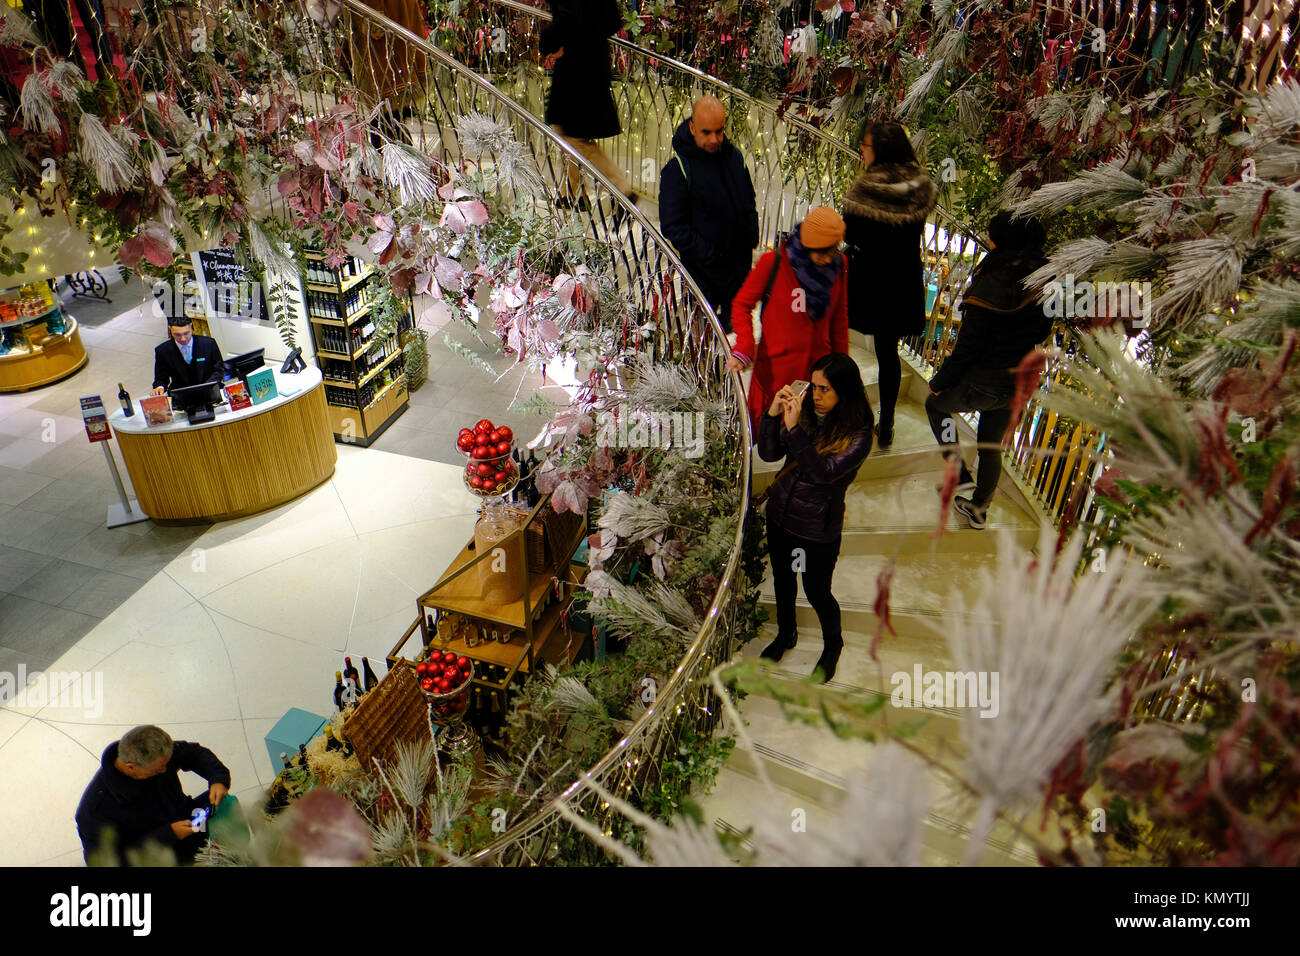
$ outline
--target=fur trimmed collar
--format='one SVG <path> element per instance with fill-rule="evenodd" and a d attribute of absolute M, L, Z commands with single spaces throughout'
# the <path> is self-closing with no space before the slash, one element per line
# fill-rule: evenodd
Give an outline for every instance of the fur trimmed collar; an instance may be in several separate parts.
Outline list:
<path fill-rule="evenodd" d="M 923 221 L 937 204 L 938 190 L 924 169 L 917 166 L 875 165 L 859 174 L 850 187 L 844 201 L 845 214 L 859 216 L 890 225 L 914 224 Z"/>

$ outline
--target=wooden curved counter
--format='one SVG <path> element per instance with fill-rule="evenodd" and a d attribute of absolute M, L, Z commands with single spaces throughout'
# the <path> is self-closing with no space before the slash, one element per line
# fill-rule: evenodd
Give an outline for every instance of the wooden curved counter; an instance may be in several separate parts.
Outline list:
<path fill-rule="evenodd" d="M 296 498 L 333 476 L 337 455 L 319 369 L 310 367 L 296 375 L 275 374 L 279 397 L 232 413 L 226 406 L 218 406 L 215 421 L 191 427 L 182 414 L 172 424 L 146 427 L 141 410 L 128 420 L 119 408 L 109 417 L 142 511 L 159 522 L 194 523 L 231 519 L 261 512 Z M 298 390 L 290 396 L 284 393 L 290 387 Z"/>
<path fill-rule="evenodd" d="M 13 351 L 0 356 L 0 392 L 23 391 L 48 385 L 70 376 L 86 365 L 88 357 L 80 338 L 78 326 L 74 318 L 68 317 L 68 330 L 56 336 L 45 337 L 39 345 L 26 352 Z M 7 325 L 33 324 L 25 320 L 20 322 L 11 322 Z"/>

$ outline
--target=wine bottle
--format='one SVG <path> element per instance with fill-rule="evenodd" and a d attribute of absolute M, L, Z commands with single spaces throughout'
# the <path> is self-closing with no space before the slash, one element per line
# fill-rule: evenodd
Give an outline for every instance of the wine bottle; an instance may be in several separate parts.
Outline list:
<path fill-rule="evenodd" d="M 351 679 L 354 683 L 357 697 L 364 693 L 360 674 L 352 664 L 350 657 L 345 657 L 345 668 L 343 672 L 345 678 Z"/>
<path fill-rule="evenodd" d="M 336 710 L 341 710 L 343 706 L 343 700 L 344 686 L 342 680 L 342 671 L 336 671 L 336 685 L 334 691 L 334 701 Z"/>
<path fill-rule="evenodd" d="M 134 410 L 132 401 L 130 395 L 125 389 L 123 384 L 119 382 L 119 389 L 118 398 L 121 403 L 125 417 L 129 418 L 134 416 Z"/>
<path fill-rule="evenodd" d="M 281 752 L 280 756 L 284 769 L 289 769 L 292 767 L 292 763 L 286 752 Z"/>
<path fill-rule="evenodd" d="M 309 762 L 305 744 L 300 744 L 298 749 L 299 753 L 298 757 L 299 765 L 305 769 L 309 769 Z"/>
<path fill-rule="evenodd" d="M 539 466 L 534 451 L 530 450 L 528 464 L 528 470 L 529 476 L 528 481 L 528 485 L 526 490 L 528 506 L 531 508 L 536 505 L 540 497 L 537 490 L 536 479 L 536 472 Z"/>
<path fill-rule="evenodd" d="M 378 686 L 379 680 L 372 669 L 367 657 L 362 657 L 365 686 L 365 691 L 368 692 Z"/>

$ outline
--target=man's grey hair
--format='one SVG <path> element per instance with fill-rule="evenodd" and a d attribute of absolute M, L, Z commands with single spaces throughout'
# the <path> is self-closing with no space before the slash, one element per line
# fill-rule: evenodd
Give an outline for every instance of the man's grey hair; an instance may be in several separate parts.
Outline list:
<path fill-rule="evenodd" d="M 118 759 L 125 763 L 130 763 L 142 767 L 150 767 L 163 758 L 170 758 L 173 750 L 173 740 L 163 729 L 152 725 L 142 725 L 131 730 L 120 739 L 118 750 Z"/>

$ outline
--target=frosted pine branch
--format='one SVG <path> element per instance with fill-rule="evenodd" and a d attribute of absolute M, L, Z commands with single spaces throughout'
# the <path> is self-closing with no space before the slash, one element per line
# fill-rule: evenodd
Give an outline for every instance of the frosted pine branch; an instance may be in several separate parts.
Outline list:
<path fill-rule="evenodd" d="M 1085 211 L 1103 211 L 1142 197 L 1147 189 L 1143 182 L 1123 169 L 1124 160 L 1119 159 L 1085 172 L 1072 180 L 1047 184 L 1041 187 L 1016 210 L 1048 217 L 1058 215 L 1072 206 Z"/>
<path fill-rule="evenodd" d="M 390 141 L 382 146 L 383 179 L 389 187 L 398 191 L 401 205 L 433 202 L 437 197 L 437 187 L 430 172 L 428 159 L 420 152 L 402 143 Z"/>
<path fill-rule="evenodd" d="M 102 190 L 108 193 L 120 193 L 131 185 L 135 172 L 130 155 L 120 142 L 107 130 L 97 116 L 84 111 L 80 117 L 79 130 L 81 140 L 80 155 L 95 173 L 96 180 Z"/>
<path fill-rule="evenodd" d="M 20 95 L 19 110 L 25 129 L 44 133 L 55 133 L 61 131 L 61 126 L 54 105 L 53 96 L 44 79 L 44 72 L 38 71 L 31 74 L 24 83 Z"/>

